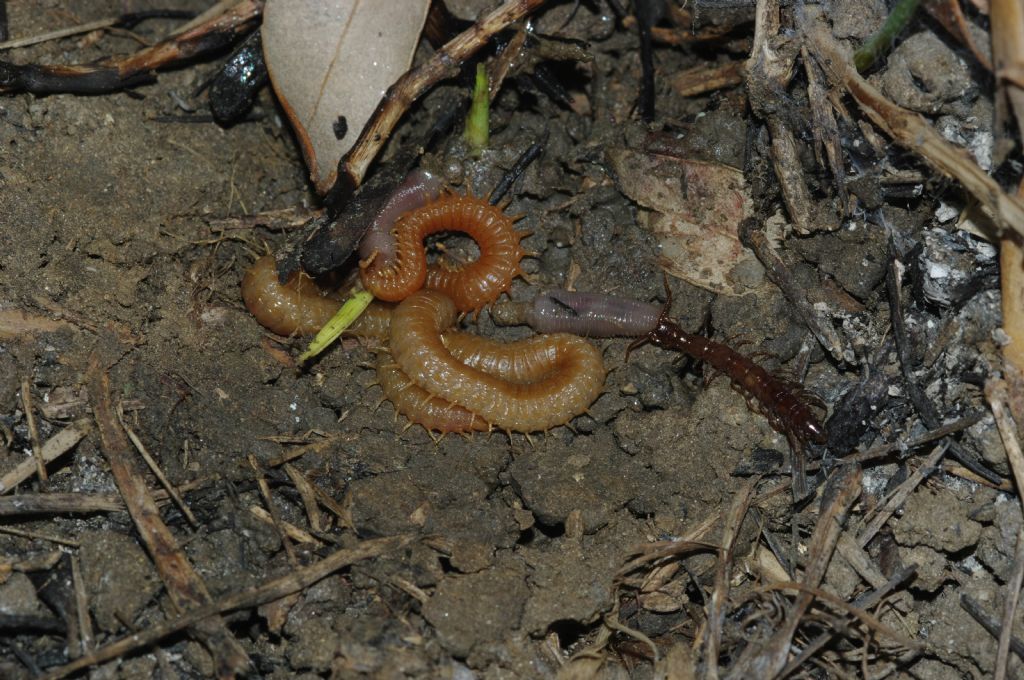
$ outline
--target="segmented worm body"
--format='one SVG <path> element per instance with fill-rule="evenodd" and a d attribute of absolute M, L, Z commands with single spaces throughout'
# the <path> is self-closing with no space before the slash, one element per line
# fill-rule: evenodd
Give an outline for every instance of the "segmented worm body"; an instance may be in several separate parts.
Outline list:
<path fill-rule="evenodd" d="M 508 302 L 497 305 L 491 309 L 491 315 L 497 323 L 504 325 L 528 325 L 538 332 L 547 333 L 564 332 L 587 337 L 634 337 L 644 335 L 654 328 L 661 314 L 661 309 L 656 305 L 611 295 L 553 289 L 536 296 L 532 302 Z"/>
<path fill-rule="evenodd" d="M 439 291 L 423 290 L 411 295 L 397 307 L 392 317 L 390 349 L 395 362 L 412 381 L 430 393 L 467 409 L 491 425 L 504 429 L 527 432 L 545 430 L 564 424 L 587 409 L 600 393 L 604 382 L 605 372 L 600 351 L 581 338 L 562 334 L 556 334 L 503 344 L 464 334 L 454 334 L 443 341 L 442 333 L 454 324 L 457 312 L 455 302 Z"/>
<path fill-rule="evenodd" d="M 646 343 L 680 352 L 705 363 L 729 378 L 733 387 L 745 397 L 749 405 L 767 418 L 774 429 L 801 442 L 826 443 L 826 432 L 799 386 L 771 374 L 752 360 L 729 347 L 700 335 L 685 332 L 661 310 L 653 305 L 609 295 L 553 290 L 539 295 L 530 303 L 504 303 L 491 310 L 497 324 L 527 324 L 539 332 L 566 332 L 594 337 L 627 336 L 641 339 L 630 347 Z"/>
<path fill-rule="evenodd" d="M 444 193 L 436 200 L 401 216 L 394 224 L 394 249 L 376 246 L 368 252 L 360 263 L 364 287 L 380 300 L 401 301 L 422 287 L 442 291 L 454 301 L 459 311 L 474 311 L 495 300 L 521 271 L 519 264 L 525 253 L 519 243 L 524 234 L 514 229 L 513 220 L 499 208 L 477 198 L 449 193 Z M 479 247 L 480 256 L 466 265 L 427 265 L 423 239 L 430 235 L 447 231 L 462 232 L 472 237 Z"/>
<path fill-rule="evenodd" d="M 396 255 L 396 240 L 392 231 L 396 222 L 400 216 L 423 206 L 438 197 L 444 185 L 441 178 L 425 170 L 417 168 L 410 172 L 399 186 L 390 194 L 360 242 L 359 251 L 361 260 L 367 260 L 375 255 L 388 263 L 393 263 Z"/>

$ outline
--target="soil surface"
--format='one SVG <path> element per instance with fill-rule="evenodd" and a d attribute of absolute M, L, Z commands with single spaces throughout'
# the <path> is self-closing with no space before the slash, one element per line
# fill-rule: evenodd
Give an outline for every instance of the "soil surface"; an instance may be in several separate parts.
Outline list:
<path fill-rule="evenodd" d="M 6 503 L 0 528 L 0 677 L 27 678 L 171 616 L 176 611 L 130 516 L 125 512 L 91 412 L 100 396 L 86 389 L 91 361 L 104 366 L 125 423 L 192 509 L 194 526 L 174 504 L 161 502 L 161 516 L 214 599 L 249 588 L 367 539 L 411 534 L 409 545 L 345 568 L 284 600 L 223 615 L 258 677 L 503 678 L 554 677 L 684 677 L 717 576 L 714 550 L 621 570 L 647 546 L 677 539 L 732 543 L 733 570 L 718 663 L 726 669 L 776 630 L 793 593 L 765 594 L 760 585 L 791 579 L 777 555 L 805 567 L 826 480 L 850 454 L 887 442 L 909 442 L 944 422 L 983 413 L 978 423 L 953 438 L 962 454 L 1005 481 L 1011 472 L 980 385 L 1000 369 L 998 269 L 994 245 L 957 226 L 965 194 L 862 122 L 852 104 L 841 124 L 851 209 L 838 211 L 834 182 L 815 154 L 804 74 L 786 94 L 820 230 L 773 241 L 798 289 L 827 319 L 846 354 L 838 359 L 816 341 L 797 309 L 754 258 L 731 274 L 743 294 L 718 294 L 688 280 L 670 276 L 673 318 L 694 332 L 709 318 L 713 336 L 802 384 L 830 407 L 829 446 L 807 446 L 812 497 L 793 507 L 787 438 L 723 376 L 711 381 L 676 353 L 645 346 L 625 359 L 629 339 L 599 340 L 609 372 L 604 392 L 587 413 L 546 433 L 434 437 L 396 415 L 375 384 L 373 348 L 348 339 L 302 371 L 294 366 L 305 340 L 273 336 L 256 323 L 240 301 L 239 280 L 256 256 L 284 247 L 318 205 L 293 137 L 270 90 L 263 91 L 250 118 L 226 129 L 211 122 L 199 87 L 221 63 L 219 57 L 159 73 L 156 83 L 102 96 L 16 94 L 0 97 L 0 476 L 30 459 L 32 448 L 77 424 L 90 429 L 75 448 L 6 495 L 6 501 L 57 493 L 110 501 L 110 509 L 31 511 Z M 764 120 L 752 116 L 743 85 L 684 98 L 673 78 L 686 69 L 747 58 L 753 28 L 746 22 L 716 42 L 655 43 L 656 123 L 638 121 L 639 37 L 602 2 L 553 4 L 537 28 L 588 41 L 593 61 L 553 69 L 576 97 L 573 109 L 553 101 L 522 80 L 508 81 L 492 108 L 491 146 L 479 160 L 466 160 L 454 138 L 422 161 L 445 171 L 456 190 L 486 195 L 532 141 L 548 135 L 543 153 L 513 188 L 508 213 L 522 214 L 529 257 L 509 296 L 524 301 L 544 287 L 569 286 L 662 304 L 666 246 L 649 205 L 626 189 L 609 161 L 608 150 L 625 149 L 733 167 L 747 175 L 753 214 L 786 221 Z M 1022 521 L 1019 501 L 947 455 L 919 468 L 941 440 L 878 456 L 864 464 L 861 493 L 821 588 L 850 602 L 913 563 L 917 573 L 868 610 L 880 627 L 873 642 L 838 625 L 861 625 L 842 608 L 825 609 L 797 635 L 800 648 L 823 630 L 842 631 L 803 670 L 816 677 L 860 672 L 860 650 L 872 645 L 871 670 L 919 678 L 980 677 L 995 668 L 997 641 L 964 606 L 965 599 L 998 622 Z M 993 150 L 991 81 L 966 50 L 936 26 L 918 20 L 870 80 L 899 105 L 918 111 L 989 169 Z M 195 636 L 179 633 L 100 666 L 96 677 L 207 677 L 215 660 Z M 52 41 L 2 54 L 16 63 L 82 63 L 139 48 L 131 33 L 113 32 Z M 67 13 L 62 2 L 8 2 L 10 31 L 20 37 L 119 14 L 127 3 L 97 0 Z M 862 41 L 883 21 L 886 3 L 863 0 L 833 19 L 836 38 Z M 905 267 L 901 311 L 909 340 L 906 372 L 890 339 L 892 308 L 885 280 L 895 254 Z M 910 474 L 926 474 L 865 546 L 856 545 L 858 531 Z M 448 83 L 411 111 L 386 154 L 429 125 L 433 103 L 461 89 Z M 486 312 L 463 326 L 497 338 L 526 337 L 529 329 L 496 327 Z M 752 509 L 741 524 L 729 526 L 730 508 L 753 483 Z M 926 425 L 909 393 L 916 388 L 933 407 L 939 422 Z M 151 42 L 164 35 L 171 23 L 150 20 L 133 31 Z M 466 239 L 448 238 L 447 254 L 473 256 Z M 284 540 L 266 512 L 298 529 Z M 921 646 L 895 651 L 888 630 Z M 315 520 L 303 493 L 325 496 Z M 490 3 L 451 3 L 465 17 Z M 133 0 L 131 12 L 165 6 Z"/>

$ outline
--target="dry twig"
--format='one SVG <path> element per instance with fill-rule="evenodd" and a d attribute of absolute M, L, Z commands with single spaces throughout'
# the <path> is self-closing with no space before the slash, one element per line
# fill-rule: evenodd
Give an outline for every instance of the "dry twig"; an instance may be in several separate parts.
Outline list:
<path fill-rule="evenodd" d="M 139 533 L 174 604 L 183 611 L 209 606 L 211 599 L 205 584 L 194 570 L 168 527 L 161 521 L 158 508 L 131 454 L 131 447 L 117 421 L 111 397 L 109 376 L 98 354 L 91 356 L 88 374 L 89 392 L 104 454 L 107 458 L 116 483 Z M 198 621 L 193 629 L 214 657 L 220 677 L 244 672 L 249 666 L 248 656 L 219 617 Z"/>
<path fill-rule="evenodd" d="M 801 584 L 788 584 L 799 587 L 799 593 L 778 630 L 761 646 L 749 645 L 731 670 L 728 677 L 734 679 L 754 677 L 763 678 L 775 678 L 786 664 L 789 656 L 794 635 L 806 611 L 816 597 L 822 597 L 819 588 L 829 564 L 846 515 L 861 492 L 861 469 L 854 465 L 846 465 L 839 469 L 829 481 L 823 498 L 821 511 L 808 548 L 809 559 Z M 774 584 L 784 588 L 786 584 Z"/>
<path fill-rule="evenodd" d="M 483 17 L 473 26 L 450 41 L 422 65 L 406 73 L 389 89 L 352 147 L 339 164 L 339 183 L 344 182 L 351 189 L 361 184 L 371 163 L 386 143 L 395 127 L 410 105 L 438 82 L 456 75 L 461 64 L 485 45 L 493 35 L 526 16 L 544 4 L 545 0 L 509 0 Z M 339 190 L 337 182 L 330 194 Z"/>
<path fill-rule="evenodd" d="M 833 38 L 819 7 L 808 6 L 803 14 L 801 27 L 811 52 L 828 76 L 833 85 L 850 93 L 870 120 L 898 143 L 920 156 L 942 174 L 957 180 L 990 212 L 999 229 L 1024 235 L 1024 202 L 1014 196 L 1008 195 L 964 150 L 946 141 L 922 116 L 894 104 L 858 74 L 851 62 L 848 54 Z"/>
<path fill-rule="evenodd" d="M 704 677 L 708 680 L 718 679 L 718 660 L 725 609 L 728 599 L 735 543 L 744 519 L 749 508 L 753 493 L 760 478 L 756 477 L 747 482 L 745 487 L 738 491 L 732 502 L 724 523 L 722 542 L 716 567 L 714 587 L 707 608 L 708 621 L 702 643 L 702 650 L 705 672 Z"/>
<path fill-rule="evenodd" d="M 53 461 L 72 449 L 91 430 L 91 423 L 86 419 L 81 419 L 56 434 L 40 447 L 40 456 L 44 465 Z M 12 470 L 0 477 L 0 494 L 7 493 L 37 472 L 37 466 L 35 458 L 21 462 Z"/>
<path fill-rule="evenodd" d="M 397 550 L 411 543 L 416 538 L 407 534 L 393 537 L 365 541 L 353 547 L 339 550 L 309 566 L 294 570 L 283 576 L 268 580 L 251 589 L 228 595 L 197 608 L 191 609 L 175 618 L 97 649 L 92 654 L 50 671 L 42 676 L 43 680 L 57 680 L 80 670 L 114 659 L 138 649 L 142 649 L 172 634 L 200 623 L 204 620 L 229 611 L 257 606 L 298 592 L 316 583 L 336 571 L 359 561 L 371 558 Z"/>
<path fill-rule="evenodd" d="M 1006 383 L 998 380 L 989 380 L 985 387 L 986 395 L 992 408 L 994 417 L 1004 445 L 1017 487 L 1017 493 L 1024 513 L 1024 454 L 1017 436 L 1018 428 L 1007 411 L 1005 406 L 1010 397 Z M 997 654 L 995 675 L 998 680 L 1005 678 L 1012 630 L 1021 587 L 1024 582 L 1024 529 L 1019 529 L 1017 533 L 1015 553 L 1011 575 L 1007 583 L 1007 592 Z"/>

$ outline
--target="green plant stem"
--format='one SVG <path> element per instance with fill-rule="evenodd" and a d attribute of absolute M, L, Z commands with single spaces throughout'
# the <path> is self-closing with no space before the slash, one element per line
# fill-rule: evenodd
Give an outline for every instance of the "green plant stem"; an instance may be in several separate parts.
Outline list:
<path fill-rule="evenodd" d="M 471 154 L 477 158 L 487 146 L 489 141 L 489 84 L 484 63 L 479 63 L 477 67 L 472 101 L 465 127 L 465 136 L 470 146 Z"/>
<path fill-rule="evenodd" d="M 854 54 L 854 64 L 857 70 L 862 73 L 872 66 L 876 60 L 890 49 L 897 35 L 903 30 L 915 13 L 921 0 L 899 0 L 890 13 L 882 27 L 861 46 Z"/>

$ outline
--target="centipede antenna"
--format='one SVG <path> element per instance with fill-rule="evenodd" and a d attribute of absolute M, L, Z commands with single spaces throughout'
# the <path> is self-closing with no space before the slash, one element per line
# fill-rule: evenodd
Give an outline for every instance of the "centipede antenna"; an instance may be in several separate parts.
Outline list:
<path fill-rule="evenodd" d="M 358 265 L 360 269 L 365 269 L 370 267 L 378 256 L 380 251 L 376 249 L 367 257 L 359 260 Z"/>
<path fill-rule="evenodd" d="M 631 353 L 650 342 L 649 336 L 644 336 L 630 343 L 627 347 L 625 355 L 625 362 L 628 363 Z"/>

